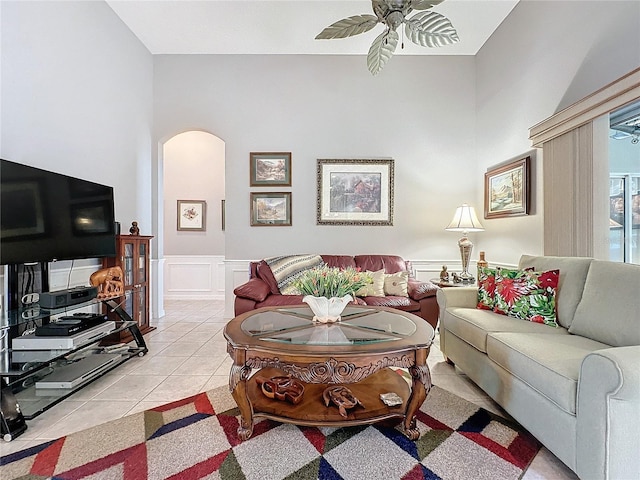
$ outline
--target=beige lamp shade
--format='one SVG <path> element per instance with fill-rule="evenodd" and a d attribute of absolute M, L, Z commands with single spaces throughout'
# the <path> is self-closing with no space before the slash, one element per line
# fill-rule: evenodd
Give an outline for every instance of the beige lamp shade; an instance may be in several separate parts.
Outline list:
<path fill-rule="evenodd" d="M 456 231 L 471 232 L 484 231 L 484 228 L 480 222 L 475 212 L 475 209 L 467 204 L 464 204 L 457 208 L 453 218 L 449 225 L 445 229 L 449 231 Z"/>

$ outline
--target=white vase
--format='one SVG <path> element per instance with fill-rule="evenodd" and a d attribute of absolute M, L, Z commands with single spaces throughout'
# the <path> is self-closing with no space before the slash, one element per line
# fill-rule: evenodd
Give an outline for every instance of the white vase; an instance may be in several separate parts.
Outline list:
<path fill-rule="evenodd" d="M 308 304 L 314 314 L 313 321 L 321 323 L 330 323 L 339 322 L 341 319 L 341 314 L 349 302 L 353 300 L 352 295 L 346 295 L 342 297 L 333 297 L 329 298 L 323 297 L 316 297 L 311 295 L 307 295 L 301 300 Z"/>

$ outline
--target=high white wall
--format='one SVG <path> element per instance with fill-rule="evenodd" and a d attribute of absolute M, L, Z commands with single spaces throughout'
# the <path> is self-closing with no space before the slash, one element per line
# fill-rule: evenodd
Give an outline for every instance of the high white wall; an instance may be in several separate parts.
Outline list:
<path fill-rule="evenodd" d="M 520 158 L 531 152 L 531 144 L 528 137 L 530 127 L 640 66 L 640 1 L 543 1 L 521 0 L 476 56 L 477 99 L 476 110 L 477 137 L 476 176 L 480 183 L 487 168 L 511 159 Z M 486 231 L 482 233 L 482 246 L 489 262 L 516 263 L 521 253 L 543 254 L 542 157 L 538 149 L 533 170 L 532 194 L 533 204 L 530 216 L 483 220 Z M 483 205 L 483 187 L 478 183 L 476 190 L 476 204 Z"/>
<path fill-rule="evenodd" d="M 256 259 L 279 254 L 310 252 L 344 254 L 375 253 L 394 253 L 410 258 L 458 258 L 457 234 L 444 231 L 458 205 L 475 198 L 475 100 L 474 59 L 470 57 L 394 57 L 379 76 L 373 77 L 367 72 L 365 56 L 342 56 L 163 55 L 154 57 L 155 138 L 160 141 L 187 129 L 203 129 L 221 138 L 226 144 L 226 259 Z M 393 158 L 395 162 L 395 215 L 393 227 L 316 226 L 316 161 L 320 158 Z M 253 151 L 292 151 L 292 186 L 285 188 L 249 187 L 249 154 Z M 249 223 L 249 193 L 255 191 L 292 191 L 292 227 L 251 227 Z"/>
<path fill-rule="evenodd" d="M 123 232 L 127 232 L 132 220 L 138 220 L 142 234 L 151 234 L 151 144 L 153 67 L 151 55 L 139 41 L 104 2 L 69 1 L 65 2 L 1 1 L 1 137 L 0 149 L 2 158 L 114 186 L 116 219 L 122 223 Z"/>

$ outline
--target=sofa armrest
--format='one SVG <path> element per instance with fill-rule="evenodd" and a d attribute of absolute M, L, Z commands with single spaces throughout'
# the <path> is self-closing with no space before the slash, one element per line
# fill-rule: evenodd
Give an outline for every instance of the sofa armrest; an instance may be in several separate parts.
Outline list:
<path fill-rule="evenodd" d="M 577 475 L 582 478 L 600 478 L 607 479 L 630 478 L 640 478 L 640 437 L 637 433 L 640 429 L 640 353 L 640 346 L 610 348 L 596 351 L 586 356 L 581 365 L 577 395 L 577 442 L 576 455 Z"/>
<path fill-rule="evenodd" d="M 258 302 L 263 302 L 271 292 L 269 285 L 259 278 L 252 278 L 247 282 L 235 288 L 234 293 L 237 297 L 246 298 Z"/>
<path fill-rule="evenodd" d="M 407 282 L 407 290 L 408 296 L 412 299 L 416 301 L 429 297 L 435 296 L 437 291 L 437 286 L 430 282 L 426 282 L 418 280 L 411 278 L 409 278 Z"/>
<path fill-rule="evenodd" d="M 478 288 L 473 286 L 469 286 L 467 287 L 447 287 L 438 289 L 437 294 L 438 303 L 441 310 L 452 307 L 476 308 L 478 300 Z"/>

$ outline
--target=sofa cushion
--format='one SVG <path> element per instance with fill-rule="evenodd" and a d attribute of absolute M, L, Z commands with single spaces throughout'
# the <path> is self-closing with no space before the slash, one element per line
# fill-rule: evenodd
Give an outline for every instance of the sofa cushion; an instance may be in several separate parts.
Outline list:
<path fill-rule="evenodd" d="M 301 305 L 306 305 L 302 301 L 303 295 L 290 295 L 272 294 L 267 297 L 264 301 L 256 304 L 255 308 L 269 307 L 278 306 Z"/>
<path fill-rule="evenodd" d="M 386 273 L 395 273 L 407 270 L 407 262 L 399 256 L 391 255 L 358 255 L 353 257 L 357 268 L 358 267 L 364 271 L 377 271 L 382 269 Z"/>
<path fill-rule="evenodd" d="M 277 282 L 269 266 L 265 260 L 261 260 L 257 266 L 257 274 L 258 278 L 262 279 L 269 287 L 272 294 L 278 294 L 280 293 Z"/>
<path fill-rule="evenodd" d="M 420 311 L 420 303 L 407 297 L 395 296 L 368 296 L 363 298 L 364 302 L 369 306 L 373 306 L 377 307 L 381 306 L 386 307 L 390 307 L 409 312 Z"/>
<path fill-rule="evenodd" d="M 384 270 L 380 270 L 375 272 L 368 272 L 372 278 L 372 283 L 362 287 L 356 292 L 356 296 L 361 297 L 371 296 L 372 297 L 384 297 Z"/>
<path fill-rule="evenodd" d="M 487 335 L 492 332 L 545 333 L 563 335 L 568 335 L 567 331 L 563 328 L 552 329 L 545 325 L 516 319 L 489 311 L 472 308 L 458 307 L 451 307 L 446 309 L 442 319 L 444 328 L 482 352 L 486 354 Z"/>
<path fill-rule="evenodd" d="M 576 415 L 576 401 L 578 377 L 582 360 L 590 353 L 607 347 L 607 345 L 583 337 L 572 335 L 557 335 L 542 333 L 495 332 L 488 335 L 487 342 L 487 354 L 490 359 L 570 414 Z M 546 329 L 551 332 L 564 329 Z"/>
<path fill-rule="evenodd" d="M 570 333 L 583 336 L 613 346 L 623 346 L 640 345 L 640 266 L 636 265 L 593 260 L 586 278 L 582 299 L 578 306 L 572 323 L 569 329 Z"/>
<path fill-rule="evenodd" d="M 355 261 L 353 256 L 343 255 L 321 255 L 322 259 L 329 267 L 348 268 L 348 267 L 357 268 Z"/>
<path fill-rule="evenodd" d="M 409 271 L 403 271 L 391 274 L 384 274 L 384 294 L 386 295 L 399 296 L 408 297 L 408 285 Z"/>
<path fill-rule="evenodd" d="M 553 270 L 545 272 L 538 272 L 528 269 L 514 272 L 510 270 L 508 276 L 504 276 L 502 268 L 497 270 L 496 277 L 494 308 L 495 312 L 524 320 L 531 321 L 557 327 L 556 318 L 556 295 L 558 283 L 559 270 Z"/>
<path fill-rule="evenodd" d="M 582 257 L 568 257 L 538 256 L 522 255 L 519 264 L 519 268 L 523 269 L 528 267 L 532 267 L 537 271 L 544 271 L 558 269 L 560 273 L 556 299 L 557 311 L 557 323 L 565 328 L 569 328 L 573 320 L 576 308 L 582 297 L 583 289 L 589 267 L 593 259 Z"/>
<path fill-rule="evenodd" d="M 270 293 L 270 288 L 264 281 L 258 278 L 251 278 L 249 281 L 239 286 L 234 289 L 234 294 L 239 297 L 247 298 L 261 303 Z"/>

